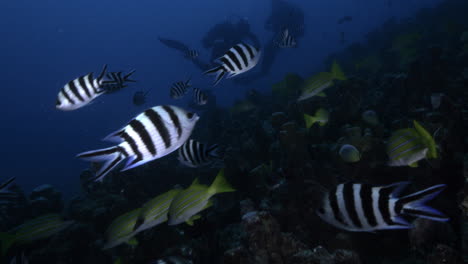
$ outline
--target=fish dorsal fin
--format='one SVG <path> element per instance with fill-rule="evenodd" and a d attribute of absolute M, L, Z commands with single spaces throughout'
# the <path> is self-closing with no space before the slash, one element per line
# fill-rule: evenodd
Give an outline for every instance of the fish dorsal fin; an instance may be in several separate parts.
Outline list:
<path fill-rule="evenodd" d="M 336 61 L 334 61 L 331 68 L 331 73 L 333 77 L 333 79 L 341 80 L 345 80 L 347 79 L 344 73 L 339 65 Z"/>
<path fill-rule="evenodd" d="M 202 217 L 199 215 L 194 215 L 191 217 L 186 221 L 187 225 L 192 226 L 194 225 L 194 221 L 199 219 Z"/>
<path fill-rule="evenodd" d="M 199 185 L 200 183 L 198 178 L 195 178 L 191 185 L 192 186 Z"/>
<path fill-rule="evenodd" d="M 382 187 L 382 189 L 393 189 L 391 192 L 390 196 L 391 198 L 395 198 L 399 197 L 399 196 L 406 186 L 410 184 L 410 182 L 408 181 L 402 181 L 404 182 L 399 182 L 395 183 Z"/>

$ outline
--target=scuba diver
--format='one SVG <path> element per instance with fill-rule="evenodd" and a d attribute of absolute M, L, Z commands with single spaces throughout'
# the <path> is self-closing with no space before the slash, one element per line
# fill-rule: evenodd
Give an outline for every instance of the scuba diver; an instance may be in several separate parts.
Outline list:
<path fill-rule="evenodd" d="M 223 55 L 228 50 L 240 42 L 246 42 L 256 47 L 260 47 L 260 42 L 256 36 L 250 30 L 250 26 L 246 18 L 242 18 L 237 16 L 232 16 L 227 20 L 215 25 L 206 33 L 202 40 L 202 44 L 204 48 L 212 51 L 208 62 L 204 62 L 197 53 L 188 46 L 180 41 L 159 37 L 160 42 L 170 48 L 178 50 L 183 54 L 185 58 L 189 59 L 203 72 L 210 68 L 215 60 Z"/>
<path fill-rule="evenodd" d="M 199 68 L 203 71 L 207 70 L 210 66 L 212 61 L 221 56 L 228 50 L 235 45 L 243 41 L 250 43 L 258 48 L 261 45 L 258 39 L 250 30 L 250 26 L 248 22 L 245 18 L 239 18 L 237 22 L 234 22 L 230 19 L 224 22 L 217 24 L 206 33 L 202 40 L 203 47 L 207 49 L 211 49 L 210 63 L 206 63 L 201 60 L 199 56 L 190 56 L 195 50 L 190 49 L 188 45 L 176 40 L 167 39 L 159 37 L 160 42 L 167 46 L 167 47 L 181 51 L 185 58 L 189 59 Z"/>
<path fill-rule="evenodd" d="M 262 51 L 262 62 L 255 71 L 248 75 L 233 79 L 235 83 L 247 84 L 268 74 L 270 70 L 278 51 L 281 49 L 278 45 L 278 38 L 286 28 L 293 37 L 297 40 L 304 35 L 304 14 L 302 10 L 290 3 L 283 0 L 271 0 L 272 8 L 272 13 L 267 20 L 265 24 L 265 29 L 274 33 L 271 39 L 266 45 L 262 47 L 258 38 L 251 32 L 250 25 L 246 19 L 238 16 L 232 16 L 224 22 L 214 25 L 205 35 L 202 40 L 203 47 L 211 50 L 210 60 L 207 62 L 202 61 L 199 56 L 188 56 L 191 50 L 189 46 L 179 41 L 159 37 L 160 42 L 173 49 L 179 50 L 185 57 L 190 59 L 200 70 L 205 71 L 209 69 L 214 60 L 222 56 L 228 50 L 235 45 L 241 42 L 246 42 L 258 48 Z"/>
<path fill-rule="evenodd" d="M 278 38 L 286 28 L 300 45 L 299 39 L 304 35 L 304 13 L 299 7 L 295 6 L 289 2 L 282 0 L 271 0 L 272 12 L 266 21 L 264 26 L 266 30 L 273 32 L 271 40 L 267 42 L 263 48 L 263 58 L 260 66 L 260 70 L 239 80 L 241 82 L 247 83 L 262 77 L 268 74 L 272 66 L 278 52 L 281 48 L 278 45 Z"/>
<path fill-rule="evenodd" d="M 226 51 L 243 41 L 257 48 L 261 46 L 261 45 L 257 37 L 250 30 L 250 25 L 247 19 L 238 17 L 237 23 L 232 22 L 232 18 L 222 23 L 217 24 L 208 31 L 205 35 L 202 40 L 203 47 L 207 49 L 211 49 L 211 55 L 210 62 L 220 57 L 226 53 Z"/>

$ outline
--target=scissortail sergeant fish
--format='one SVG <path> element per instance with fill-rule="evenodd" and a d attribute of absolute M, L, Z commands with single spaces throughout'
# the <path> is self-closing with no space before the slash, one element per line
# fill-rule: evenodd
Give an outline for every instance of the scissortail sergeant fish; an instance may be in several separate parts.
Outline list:
<path fill-rule="evenodd" d="M 198 57 L 199 56 L 199 52 L 196 50 L 191 49 L 187 51 L 185 55 L 185 58 L 190 59 L 194 59 Z"/>
<path fill-rule="evenodd" d="M 281 34 L 279 42 L 276 44 L 281 48 L 295 48 L 297 45 L 297 43 L 295 39 L 290 34 L 288 29 L 284 29 Z"/>
<path fill-rule="evenodd" d="M 126 87 L 127 87 L 129 82 L 135 82 L 137 81 L 129 78 L 135 73 L 135 70 L 133 70 L 122 76 L 123 72 L 108 72 L 106 76 L 108 80 L 104 81 L 103 80 L 102 87 L 106 93 L 111 93 L 116 92 Z"/>
<path fill-rule="evenodd" d="M 206 74 L 216 74 L 214 85 L 218 84 L 226 73 L 229 75 L 225 78 L 230 78 L 235 76 L 246 72 L 252 69 L 258 63 L 261 53 L 258 49 L 248 44 L 243 43 L 239 43 L 233 47 L 224 55 L 217 60 L 220 65 L 203 73 Z"/>
<path fill-rule="evenodd" d="M 443 222 L 449 219 L 438 211 L 426 205 L 427 201 L 431 200 L 436 196 L 445 188 L 444 184 L 436 185 L 421 191 L 401 197 L 398 196 L 404 188 L 408 185 L 408 182 L 400 182 L 389 185 L 376 187 L 364 184 L 354 184 L 352 183 L 340 184 L 323 197 L 322 206 L 316 211 L 320 218 L 332 225 L 338 228 L 350 231 L 363 232 L 371 232 L 376 230 L 391 229 L 406 229 L 411 228 L 411 224 L 402 217 L 406 215 L 434 220 Z"/>
<path fill-rule="evenodd" d="M 215 159 L 220 157 L 218 153 L 219 146 L 216 144 L 209 146 L 191 139 L 186 141 L 178 151 L 178 158 L 181 163 L 189 167 L 193 167 L 193 168 L 205 165 L 209 163 Z"/>
<path fill-rule="evenodd" d="M 188 92 L 188 88 L 190 88 L 191 87 L 190 78 L 186 81 L 180 81 L 173 83 L 170 89 L 170 97 L 173 99 L 178 99 L 183 97 Z"/>
<path fill-rule="evenodd" d="M 6 233 L 0 233 L 0 239 L 2 251 L 2 255 L 5 255 L 10 247 L 14 244 L 27 244 L 33 241 L 47 238 L 63 230 L 71 225 L 74 221 L 64 221 L 60 215 L 56 214 L 47 214 L 27 221 L 21 225 Z"/>
<path fill-rule="evenodd" d="M 203 105 L 207 104 L 208 100 L 208 98 L 206 94 L 198 88 L 194 88 L 193 90 L 194 102 L 198 105 Z"/>
<path fill-rule="evenodd" d="M 93 162 L 104 162 L 93 180 L 100 181 L 116 166 L 123 160 L 128 158 L 128 161 L 122 171 L 130 169 L 162 157 L 178 149 L 190 136 L 199 118 L 197 114 L 186 111 L 184 109 L 174 106 L 161 105 L 148 109 L 137 116 L 121 129 L 107 136 L 104 140 L 120 142 L 118 145 L 108 148 L 85 152 L 77 155 L 77 157 Z"/>
<path fill-rule="evenodd" d="M 67 111 L 75 110 L 85 106 L 105 92 L 102 86 L 104 82 L 104 78 L 106 73 L 107 65 L 105 65 L 101 73 L 96 80 L 93 78 L 93 74 L 92 72 L 86 75 L 77 78 L 69 82 L 62 88 L 58 94 L 56 102 L 56 108 L 60 110 Z"/>

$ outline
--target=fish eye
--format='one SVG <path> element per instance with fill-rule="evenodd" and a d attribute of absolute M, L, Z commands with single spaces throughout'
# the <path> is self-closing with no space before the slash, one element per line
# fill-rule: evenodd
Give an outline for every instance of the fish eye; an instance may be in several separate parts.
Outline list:
<path fill-rule="evenodd" d="M 61 103 L 59 99 L 57 98 L 56 102 L 56 106 L 59 106 Z"/>
<path fill-rule="evenodd" d="M 194 115 L 194 113 L 190 112 L 189 111 L 186 115 L 188 119 L 192 119 Z"/>

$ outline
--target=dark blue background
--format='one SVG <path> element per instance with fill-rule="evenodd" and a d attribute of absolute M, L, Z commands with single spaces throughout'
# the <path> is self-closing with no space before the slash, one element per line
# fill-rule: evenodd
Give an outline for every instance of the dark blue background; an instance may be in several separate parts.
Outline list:
<path fill-rule="evenodd" d="M 177 52 L 164 46 L 157 41 L 158 36 L 180 40 L 200 51 L 202 57 L 207 58 L 210 53 L 202 48 L 200 40 L 209 28 L 233 15 L 245 17 L 249 20 L 252 30 L 262 42 L 269 41 L 272 33 L 264 29 L 264 23 L 270 12 L 270 0 L 243 0 L 231 1 L 209 0 L 196 1 L 178 0 L 166 1 L 144 0 L 133 1 L 113 0 L 89 1 L 27 0 L 13 0 L 0 2 L 0 73 L 2 90 L 1 151 L 2 170 L 0 181 L 12 176 L 17 176 L 17 181 L 27 192 L 39 184 L 50 183 L 65 193 L 67 198 L 79 190 L 79 175 L 89 164 L 74 158 L 77 153 L 110 145 L 99 140 L 145 109 L 132 106 L 131 97 L 137 89 L 152 89 L 146 107 L 169 103 L 185 106 L 186 102 L 170 100 L 167 89 L 171 83 L 192 74 L 194 85 L 203 89 L 210 87 L 212 78 L 201 76 L 200 71 Z M 347 44 L 364 39 L 366 33 L 376 28 L 392 16 L 406 19 L 420 8 L 433 6 L 441 0 L 393 0 L 392 8 L 387 6 L 388 0 L 296 0 L 291 2 L 302 8 L 305 14 L 305 37 L 299 40 L 299 48 L 292 50 L 282 50 L 277 57 L 269 75 L 248 87 L 235 85 L 228 79 L 213 89 L 219 103 L 228 106 L 252 87 L 265 92 L 287 72 L 295 72 L 307 76 L 318 70 L 324 70 L 322 61 L 328 55 L 345 47 L 339 42 L 339 32 L 345 31 Z M 100 97 L 93 104 L 73 112 L 63 112 L 56 110 L 54 105 L 57 93 L 68 81 L 92 71 L 97 75 L 104 64 L 109 64 L 111 71 L 137 69 L 135 77 L 140 82 L 119 93 Z M 346 15 L 353 16 L 352 22 L 339 25 L 336 20 Z"/>

